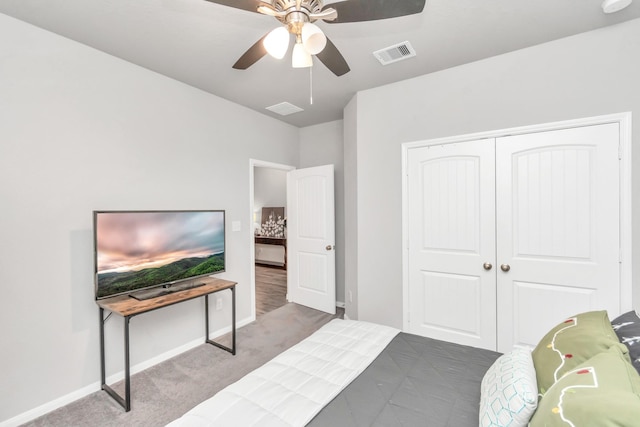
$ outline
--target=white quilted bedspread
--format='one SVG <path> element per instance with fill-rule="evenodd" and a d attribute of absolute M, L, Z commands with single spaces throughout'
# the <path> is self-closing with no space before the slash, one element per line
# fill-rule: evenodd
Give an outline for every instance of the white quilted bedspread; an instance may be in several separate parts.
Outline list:
<path fill-rule="evenodd" d="M 307 338 L 197 406 L 178 419 L 169 424 L 170 427 L 241 426 L 304 426 L 328 403 L 369 365 L 388 344 L 399 331 L 390 327 L 359 321 L 334 319 Z"/>

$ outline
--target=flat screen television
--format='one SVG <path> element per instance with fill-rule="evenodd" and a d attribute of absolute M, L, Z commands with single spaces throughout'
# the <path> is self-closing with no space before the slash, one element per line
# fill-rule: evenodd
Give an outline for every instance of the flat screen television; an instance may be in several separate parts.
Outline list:
<path fill-rule="evenodd" d="M 192 210 L 190 211 L 94 211 L 93 216 L 94 233 L 95 297 L 101 299 L 124 294 L 128 294 L 135 298 L 144 299 L 167 293 L 172 289 L 181 289 L 196 286 L 195 279 L 225 271 L 225 210 Z M 149 292 L 136 292 L 149 288 Z"/>

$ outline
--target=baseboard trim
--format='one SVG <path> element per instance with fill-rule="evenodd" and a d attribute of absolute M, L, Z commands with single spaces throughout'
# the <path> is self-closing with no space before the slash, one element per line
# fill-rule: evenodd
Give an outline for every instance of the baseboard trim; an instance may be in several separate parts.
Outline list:
<path fill-rule="evenodd" d="M 97 381 L 87 386 L 51 401 L 0 423 L 0 427 L 16 427 L 33 420 L 52 411 L 78 400 L 100 390 L 100 381 Z"/>
<path fill-rule="evenodd" d="M 60 397 L 16 416 L 7 420 L 0 422 L 0 427 L 17 427 L 21 425 L 87 396 L 102 389 L 99 380 L 82 388 Z M 131 375 L 133 375 L 196 347 L 204 343 L 205 335 L 199 338 L 147 360 L 139 363 L 131 367 Z M 112 384 L 124 379 L 124 371 L 120 371 L 106 378 L 107 384 Z M 231 332 L 231 325 L 209 333 L 211 338 L 218 337 Z M 247 325 L 255 320 L 249 317 L 235 323 L 237 329 Z"/>

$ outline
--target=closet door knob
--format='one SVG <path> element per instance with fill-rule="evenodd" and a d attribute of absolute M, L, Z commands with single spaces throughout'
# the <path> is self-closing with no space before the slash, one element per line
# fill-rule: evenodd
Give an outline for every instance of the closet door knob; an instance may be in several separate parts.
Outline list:
<path fill-rule="evenodd" d="M 486 261 L 483 265 L 483 268 L 488 271 L 492 269 L 492 264 L 487 262 Z"/>
<path fill-rule="evenodd" d="M 503 272 L 508 272 L 510 269 L 510 265 L 506 264 L 502 264 L 501 267 L 500 267 Z"/>

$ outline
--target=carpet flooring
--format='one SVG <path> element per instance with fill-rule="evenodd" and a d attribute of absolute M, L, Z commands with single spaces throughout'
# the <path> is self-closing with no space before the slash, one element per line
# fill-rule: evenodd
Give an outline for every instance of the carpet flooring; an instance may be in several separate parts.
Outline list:
<path fill-rule="evenodd" d="M 333 318 L 343 316 L 343 309 L 335 316 L 288 302 L 283 306 L 261 316 L 254 322 L 237 330 L 237 352 L 236 357 L 209 344 L 204 344 L 132 376 L 131 384 L 132 410 L 128 413 L 103 391 L 96 392 L 23 425 L 30 427 L 51 426 L 70 427 L 133 426 L 148 427 L 163 426 L 179 417 L 193 407 L 308 336 Z M 122 394 L 123 386 L 122 382 L 112 387 Z M 219 340 L 225 342 L 224 337 Z"/>

